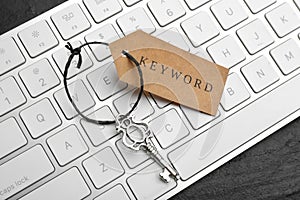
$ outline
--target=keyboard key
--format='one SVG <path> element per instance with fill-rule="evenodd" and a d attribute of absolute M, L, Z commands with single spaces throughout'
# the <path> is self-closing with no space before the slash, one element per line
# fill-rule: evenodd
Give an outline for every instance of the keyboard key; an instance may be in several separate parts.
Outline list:
<path fill-rule="evenodd" d="M 82 125 L 89 138 L 94 146 L 98 146 L 117 135 L 117 133 L 115 130 L 115 126 L 114 124 L 108 125 L 98 125 L 85 121 L 87 120 L 82 119 L 81 121 L 81 125 Z M 87 116 L 93 119 L 104 120 L 114 120 L 115 118 L 113 114 L 108 106 L 104 106 L 96 111 L 89 115 Z"/>
<path fill-rule="evenodd" d="M 45 199 L 43 200 L 50 199 L 67 199 L 78 200 L 82 199 L 86 197 L 91 193 L 90 190 L 81 175 L 77 168 L 73 167 L 73 168 L 53 179 L 35 190 L 27 195 L 21 198 L 21 200 L 36 200 Z"/>
<path fill-rule="evenodd" d="M 77 67 L 78 62 L 78 58 L 76 55 L 73 59 L 70 66 L 67 79 L 73 78 L 73 77 L 89 68 L 93 65 L 93 63 L 87 53 L 84 48 L 81 50 L 82 60 L 82 64 L 79 70 Z M 71 54 L 69 50 L 65 48 L 61 48 L 61 49 L 55 52 L 52 56 L 57 65 L 63 75 L 65 68 L 66 64 Z M 72 43 L 73 48 L 79 47 L 82 44 L 78 41 L 76 41 Z"/>
<path fill-rule="evenodd" d="M 193 45 L 197 47 L 203 44 L 213 38 L 219 35 L 219 30 L 206 12 L 199 12 L 199 13 L 195 15 L 181 23 L 181 26 Z"/>
<path fill-rule="evenodd" d="M 119 80 L 115 65 L 114 63 L 109 63 L 99 68 L 87 75 L 87 78 L 90 84 L 100 100 L 105 100 L 110 97 L 118 93 L 123 90 L 127 87 L 126 83 Z"/>
<path fill-rule="evenodd" d="M 211 9 L 213 13 L 225 31 L 233 27 L 248 18 L 248 16 L 246 12 L 239 2 L 235 0 L 222 0 L 211 6 Z"/>
<path fill-rule="evenodd" d="M 220 116 L 220 112 L 218 111 L 216 115 L 217 116 L 212 116 L 201 112 L 184 106 L 180 106 L 184 114 L 194 129 L 199 129 L 204 126 L 208 124 L 219 117 Z"/>
<path fill-rule="evenodd" d="M 156 37 L 169 43 L 172 45 L 173 45 L 186 51 L 188 51 L 190 50 L 189 47 L 185 41 L 182 36 L 178 31 L 176 28 L 172 28 L 168 30 L 156 36 Z"/>
<path fill-rule="evenodd" d="M 143 151 L 135 151 L 127 147 L 123 144 L 122 140 L 118 140 L 116 143 L 116 145 L 119 151 L 129 168 L 133 169 L 134 168 L 138 166 L 147 160 L 151 159 L 150 158 L 149 155 L 148 155 Z"/>
<path fill-rule="evenodd" d="M 253 13 L 255 14 L 259 12 L 268 7 L 276 2 L 276 0 L 259 0 L 261 1 L 253 0 L 244 0 L 245 2 L 248 6 L 252 12 Z"/>
<path fill-rule="evenodd" d="M 122 11 L 122 8 L 118 1 L 119 0 L 83 0 L 84 3 L 92 16 L 96 23 L 99 23 L 105 20 Z"/>
<path fill-rule="evenodd" d="M 208 51 L 211 56 L 216 63 L 227 68 L 230 68 L 245 60 L 245 56 L 241 48 L 237 43 L 235 39 L 231 36 L 226 36 L 212 45 L 207 48 Z"/>
<path fill-rule="evenodd" d="M 48 60 L 46 59 L 42 59 L 19 72 L 19 74 L 22 80 L 28 91 L 32 97 L 36 97 L 48 91 L 56 86 L 60 84 L 60 81 Z"/>
<path fill-rule="evenodd" d="M 86 144 L 75 125 L 71 125 L 63 130 L 47 139 L 47 142 L 52 152 L 60 165 L 63 166 L 71 162 L 81 156 L 87 152 L 88 152 L 88 148 Z"/>
<path fill-rule="evenodd" d="M 290 39 L 272 50 L 270 52 L 271 55 L 281 70 L 285 75 L 288 75 L 289 74 L 300 67 L 300 48 L 298 44 L 292 39 Z"/>
<path fill-rule="evenodd" d="M 237 29 L 237 33 L 239 37 L 250 54 L 252 55 L 273 43 L 274 41 L 271 35 L 268 31 L 262 21 L 258 19 L 256 20 L 255 20 L 238 30 Z"/>
<path fill-rule="evenodd" d="M 154 163 L 138 172 L 132 176 L 127 179 L 127 182 L 132 191 L 137 199 L 141 199 L 145 200 L 156 199 L 165 193 L 166 193 L 177 186 L 177 184 L 173 179 L 168 183 L 167 184 L 160 180 L 159 175 L 159 174 L 162 170 L 160 166 L 155 163 Z M 145 184 L 140 184 L 142 183 L 147 183 L 147 186 L 152 186 L 150 187 L 145 187 Z"/>
<path fill-rule="evenodd" d="M 92 96 L 91 96 L 82 80 L 78 80 L 68 85 L 69 90 L 74 103 L 77 105 L 78 109 L 82 112 L 84 112 L 89 109 L 95 105 L 95 103 Z M 60 90 L 54 94 L 55 99 L 62 111 L 67 119 L 71 119 L 78 115 L 78 114 L 73 107 L 68 99 L 66 94 L 65 89 Z"/>
<path fill-rule="evenodd" d="M 272 27 L 278 36 L 279 37 L 283 37 L 296 29 L 300 26 L 300 20 L 297 13 L 295 13 L 288 3 L 284 3 L 279 6 L 268 13 L 267 12 L 266 17 Z"/>
<path fill-rule="evenodd" d="M 125 35 L 127 35 L 135 31 L 140 29 L 147 33 L 151 34 L 152 33 L 156 30 L 155 27 L 148 16 L 143 8 L 138 8 L 134 10 L 133 10 L 130 12 L 117 19 L 117 22 L 122 31 Z"/>
<path fill-rule="evenodd" d="M 106 25 L 89 34 L 85 37 L 85 39 L 87 42 L 91 42 L 98 41 L 110 43 L 120 38 L 112 24 L 106 24 Z M 99 45 L 95 44 L 93 45 L 89 45 L 89 46 L 93 53 L 96 58 L 99 62 L 111 56 L 111 53 L 109 47 L 104 45 Z"/>
<path fill-rule="evenodd" d="M 43 20 L 29 27 L 22 31 L 18 34 L 20 39 L 31 57 L 36 57 L 54 47 L 58 45 L 58 41 L 48 24 L 45 20 Z"/>
<path fill-rule="evenodd" d="M 154 119 L 154 120 L 150 121 L 150 127 L 152 130 L 155 136 L 162 148 L 166 149 L 167 148 L 189 135 L 189 131 L 186 126 L 181 119 L 175 109 L 170 110 Z"/>
<path fill-rule="evenodd" d="M 53 107 L 51 103 L 48 99 L 44 99 L 32 105 L 24 110 L 20 112 L 20 116 L 32 137 L 35 139 L 43 135 L 61 125 L 61 121 L 58 115 Z"/>
<path fill-rule="evenodd" d="M 194 10 L 199 7 L 212 0 L 185 0 L 186 3 L 191 10 Z"/>
<path fill-rule="evenodd" d="M 1 179 L 0 183 L 1 193 L 0 199 L 3 200 L 15 194 L 36 182 L 55 171 L 52 164 L 46 154 L 41 145 L 37 145 L 32 148 L 0 166 L 0 175 Z"/>
<path fill-rule="evenodd" d="M 17 122 L 14 118 L 10 117 L 12 118 L 7 119 L 4 121 L 0 122 L 1 137 L 4 138 L 0 140 L 0 159 L 1 159 L 14 151 L 22 147 L 27 144 L 27 140 L 24 135 Z"/>
<path fill-rule="evenodd" d="M 112 199 L 117 200 L 130 200 L 130 197 L 129 199 L 128 195 L 124 189 L 122 185 L 119 184 L 115 186 L 102 194 L 93 200 L 110 200 L 108 199 L 114 200 Z"/>
<path fill-rule="evenodd" d="M 128 112 L 133 106 L 136 101 L 138 94 L 138 90 L 133 90 L 116 99 L 113 103 L 116 109 L 120 114 L 124 114 Z M 146 97 L 143 94 L 137 108 L 136 106 L 136 110 L 133 111 L 133 114 L 137 120 L 145 119 L 146 118 L 155 112 L 153 108 Z"/>
<path fill-rule="evenodd" d="M 2 116 L 13 110 L 22 105 L 26 102 L 26 99 L 23 94 L 17 83 L 13 77 L 9 77 L 5 79 L 0 81 L 0 116 Z"/>
<path fill-rule="evenodd" d="M 148 6 L 150 10 L 159 24 L 159 25 L 163 27 L 174 21 L 179 18 L 185 15 L 185 11 L 181 4 L 178 0 L 152 0 L 148 2 Z"/>
<path fill-rule="evenodd" d="M 279 80 L 279 77 L 273 68 L 273 67 L 266 57 L 262 56 L 243 67 L 241 69 L 242 72 L 245 77 L 254 91 L 255 92 L 257 93 L 261 91 L 269 86 Z"/>
<path fill-rule="evenodd" d="M 100 151 L 83 162 L 83 166 L 86 171 L 91 179 L 96 188 L 99 189 L 101 188 L 112 181 L 122 176 L 125 172 L 123 168 L 119 162 L 115 154 L 111 148 L 112 147 L 106 147 Z"/>
<path fill-rule="evenodd" d="M 124 3 L 128 6 L 130 7 L 131 6 L 141 1 L 142 0 L 124 0 Z"/>
<path fill-rule="evenodd" d="M 74 4 L 62 10 L 51 16 L 51 18 L 56 27 L 64 40 L 67 40 L 73 37 L 90 28 L 90 24 L 85 15 L 78 4 Z"/>
<path fill-rule="evenodd" d="M 248 91 L 240 79 L 238 75 L 239 74 L 234 73 L 230 75 L 229 75 L 227 79 L 223 94 L 222 98 L 221 99 L 221 104 L 225 111 L 228 111 L 232 109 L 243 102 L 250 98 L 250 95 Z"/>
<path fill-rule="evenodd" d="M 286 83 L 273 90 L 246 107 L 227 118 L 224 123 L 220 123 L 208 130 L 202 133 L 194 139 L 181 146 L 169 154 L 168 157 L 181 176 L 184 181 L 192 177 L 199 172 L 210 166 L 216 168 L 241 152 L 241 148 L 249 148 L 249 141 L 251 140 L 268 129 L 298 110 L 300 106 L 299 97 L 299 93 L 295 92 L 299 88 L 300 82 L 300 76 L 298 75 Z M 241 147 L 241 144 L 244 144 L 247 143 L 247 145 Z M 256 142 L 255 141 L 251 141 L 252 145 Z M 282 100 L 283 96 L 286 101 Z M 212 166 L 216 161 L 219 161 Z"/>
<path fill-rule="evenodd" d="M 2 75 L 11 70 L 19 66 L 24 63 L 25 63 L 25 59 L 19 48 L 16 43 L 14 39 L 10 37 L 4 38 L 0 38 L 0 75 Z"/>

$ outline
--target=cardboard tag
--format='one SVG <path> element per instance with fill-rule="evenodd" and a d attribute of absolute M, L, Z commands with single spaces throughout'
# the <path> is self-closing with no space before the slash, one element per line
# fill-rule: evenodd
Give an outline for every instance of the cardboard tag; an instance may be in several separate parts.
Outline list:
<path fill-rule="evenodd" d="M 145 90 L 151 93 L 161 97 L 211 115 L 216 115 L 229 70 L 223 67 L 192 54 L 139 30 L 125 37 L 114 42 L 109 45 L 117 70 L 119 78 L 123 81 L 135 86 L 139 86 L 139 76 L 135 65 L 127 58 L 121 54 L 122 50 L 126 50 L 140 63 L 143 73 Z"/>

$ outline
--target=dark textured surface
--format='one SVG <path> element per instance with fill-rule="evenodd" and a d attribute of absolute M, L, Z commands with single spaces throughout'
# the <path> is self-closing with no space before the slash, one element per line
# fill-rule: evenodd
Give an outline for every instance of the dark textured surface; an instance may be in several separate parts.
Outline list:
<path fill-rule="evenodd" d="M 215 171 L 171 199 L 178 200 L 210 199 L 214 200 L 229 199 L 247 200 L 258 199 L 300 199 L 300 118 L 250 149 Z M 19 25 L 62 2 L 64 0 L 0 0 L 0 34 L 1 34 Z"/>

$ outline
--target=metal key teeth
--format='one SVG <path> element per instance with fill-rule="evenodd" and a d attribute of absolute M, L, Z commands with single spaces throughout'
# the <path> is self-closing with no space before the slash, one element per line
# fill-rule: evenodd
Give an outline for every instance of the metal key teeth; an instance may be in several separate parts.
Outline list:
<path fill-rule="evenodd" d="M 159 153 L 154 145 L 151 140 L 152 136 L 149 136 L 146 141 L 146 145 L 144 147 L 146 152 L 151 155 L 152 158 L 162 167 L 163 167 L 163 173 L 162 171 L 159 175 L 161 180 L 167 183 L 169 183 L 171 180 L 172 177 L 176 182 L 180 178 L 179 175 L 176 170 L 173 169 L 164 159 Z"/>

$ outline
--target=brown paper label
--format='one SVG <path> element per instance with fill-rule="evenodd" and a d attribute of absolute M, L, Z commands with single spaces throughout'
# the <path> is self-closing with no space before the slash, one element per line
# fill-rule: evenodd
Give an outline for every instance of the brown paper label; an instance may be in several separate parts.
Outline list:
<path fill-rule="evenodd" d="M 203 112 L 208 114 L 215 115 L 221 98 L 229 70 L 227 68 L 220 66 L 181 49 L 141 31 L 137 31 L 129 35 L 112 43 L 109 45 L 117 70 L 119 78 L 123 81 L 135 86 L 139 86 L 139 76 L 135 65 L 128 59 L 121 54 L 122 50 L 127 50 L 140 64 L 143 73 L 145 90 L 156 95 L 169 100 Z"/>

